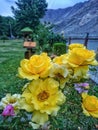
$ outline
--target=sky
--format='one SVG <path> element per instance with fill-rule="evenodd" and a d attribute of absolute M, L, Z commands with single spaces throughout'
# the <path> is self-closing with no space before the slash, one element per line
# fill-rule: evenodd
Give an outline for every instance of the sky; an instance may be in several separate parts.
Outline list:
<path fill-rule="evenodd" d="M 51 9 L 65 8 L 71 6 L 72 6 L 77 3 L 86 1 L 88 0 L 46 0 L 48 4 L 48 8 Z M 13 16 L 11 9 L 11 6 L 17 7 L 15 5 L 15 1 L 18 1 L 16 0 L 0 0 L 0 15 L 5 16 Z"/>

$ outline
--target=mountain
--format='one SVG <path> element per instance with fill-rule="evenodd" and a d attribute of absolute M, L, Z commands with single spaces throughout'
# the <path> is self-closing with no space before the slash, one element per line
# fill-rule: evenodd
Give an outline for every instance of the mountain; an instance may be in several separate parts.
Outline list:
<path fill-rule="evenodd" d="M 41 21 L 43 22 L 46 21 L 44 22 L 49 22 L 54 25 L 53 31 L 59 33 L 61 33 L 63 31 L 65 33 L 77 34 L 86 33 L 88 32 L 94 34 L 94 33 L 98 33 L 98 0 L 89 0 L 87 1 L 75 4 L 74 6 L 62 9 L 48 9 L 44 17 Z"/>

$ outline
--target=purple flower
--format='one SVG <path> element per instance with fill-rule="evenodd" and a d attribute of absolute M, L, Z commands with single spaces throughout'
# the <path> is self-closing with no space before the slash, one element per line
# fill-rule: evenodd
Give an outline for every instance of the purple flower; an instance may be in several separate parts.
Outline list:
<path fill-rule="evenodd" d="M 2 113 L 3 116 L 14 116 L 15 115 L 14 111 L 14 107 L 10 104 L 8 104 L 4 109 Z"/>
<path fill-rule="evenodd" d="M 86 92 L 87 93 L 89 88 L 89 84 L 87 83 L 76 83 L 74 87 L 75 87 L 75 91 L 76 90 L 80 93 Z"/>

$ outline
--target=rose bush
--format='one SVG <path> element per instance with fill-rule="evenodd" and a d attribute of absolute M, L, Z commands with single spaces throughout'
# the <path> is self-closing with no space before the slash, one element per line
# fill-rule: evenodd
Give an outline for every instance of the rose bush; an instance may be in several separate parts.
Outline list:
<path fill-rule="evenodd" d="M 21 94 L 15 94 L 11 96 L 11 94 L 7 94 L 6 96 L 2 98 L 0 103 L 0 107 L 2 111 L 2 116 L 14 116 L 18 114 L 23 110 L 27 112 L 28 114 L 30 113 L 32 117 L 30 119 L 29 124 L 34 128 L 32 129 L 37 129 L 44 125 L 46 123 L 52 118 L 57 116 L 59 112 L 60 109 L 63 105 L 66 106 L 66 104 L 70 104 L 69 107 L 72 103 L 74 107 L 74 103 L 70 102 L 70 97 L 69 95 L 73 96 L 73 91 L 77 91 L 78 92 L 79 100 L 79 104 L 80 109 L 83 109 L 83 113 L 88 116 L 93 116 L 91 117 L 97 118 L 98 116 L 98 101 L 97 97 L 93 95 L 91 97 L 88 93 L 90 89 L 90 87 L 89 83 L 84 82 L 90 77 L 89 72 L 90 66 L 98 65 L 98 63 L 95 58 L 95 52 L 91 50 L 86 49 L 83 45 L 79 44 L 70 44 L 69 48 L 67 53 L 59 56 L 57 56 L 52 59 L 49 57 L 47 53 L 42 53 L 38 55 L 36 54 L 30 57 L 30 59 L 25 59 L 21 60 L 20 65 L 18 69 L 18 76 L 22 79 L 27 79 L 27 83 L 23 86 L 22 85 L 22 90 Z M 76 102 L 78 100 L 76 96 L 75 98 Z M 66 112 L 67 114 L 67 109 Z"/>

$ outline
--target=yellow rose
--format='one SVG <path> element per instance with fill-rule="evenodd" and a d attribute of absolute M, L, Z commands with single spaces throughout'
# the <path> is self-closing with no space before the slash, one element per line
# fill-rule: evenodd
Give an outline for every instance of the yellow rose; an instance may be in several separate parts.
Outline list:
<path fill-rule="evenodd" d="M 55 80 L 51 78 L 48 78 L 44 80 L 40 79 L 34 80 L 29 84 L 28 85 L 26 89 L 24 91 L 22 95 L 22 97 L 26 98 L 25 99 L 25 102 L 23 103 L 27 104 L 27 106 L 27 108 L 25 104 L 25 108 L 27 111 L 31 111 L 28 109 L 30 108 L 31 106 L 32 107 L 32 111 L 34 110 L 38 111 L 42 113 L 52 114 L 56 114 L 59 109 L 59 104 L 60 106 L 63 102 L 64 104 L 65 98 L 65 97 L 63 93 L 59 90 L 59 83 Z M 29 108 L 28 107 L 29 106 L 30 106 Z"/>
<path fill-rule="evenodd" d="M 65 55 L 58 56 L 53 59 L 53 62 L 60 65 L 63 65 L 67 63 L 67 54 L 63 54 Z"/>
<path fill-rule="evenodd" d="M 84 114 L 88 116 L 90 116 L 90 115 L 94 117 L 98 118 L 98 98 L 95 96 L 91 96 L 86 93 L 84 93 L 82 94 L 83 100 L 82 104 L 83 112 Z"/>
<path fill-rule="evenodd" d="M 78 43 L 73 43 L 71 44 L 67 47 L 71 50 L 75 48 L 84 48 L 86 47 L 82 44 Z"/>
<path fill-rule="evenodd" d="M 26 78 L 30 80 L 34 79 L 38 79 L 39 77 L 43 78 L 48 76 L 49 70 L 51 66 L 51 61 L 50 57 L 48 57 L 46 53 L 43 53 L 39 55 L 33 55 L 32 58 L 31 56 L 29 60 L 25 59 L 22 60 L 20 64 L 20 66 L 18 70 L 19 76 L 22 78 Z"/>
<path fill-rule="evenodd" d="M 67 68 L 65 67 L 67 66 L 61 65 L 54 63 L 50 70 L 50 72 L 49 76 L 55 78 L 59 81 L 60 85 L 61 89 L 62 88 L 66 85 L 65 84 L 69 79 L 69 72 Z"/>
<path fill-rule="evenodd" d="M 90 65 L 97 65 L 98 64 L 96 60 L 95 59 L 95 52 L 91 50 L 80 48 L 75 48 L 71 50 L 68 55 L 68 61 L 69 65 L 73 66 L 71 67 L 76 67 Z"/>

